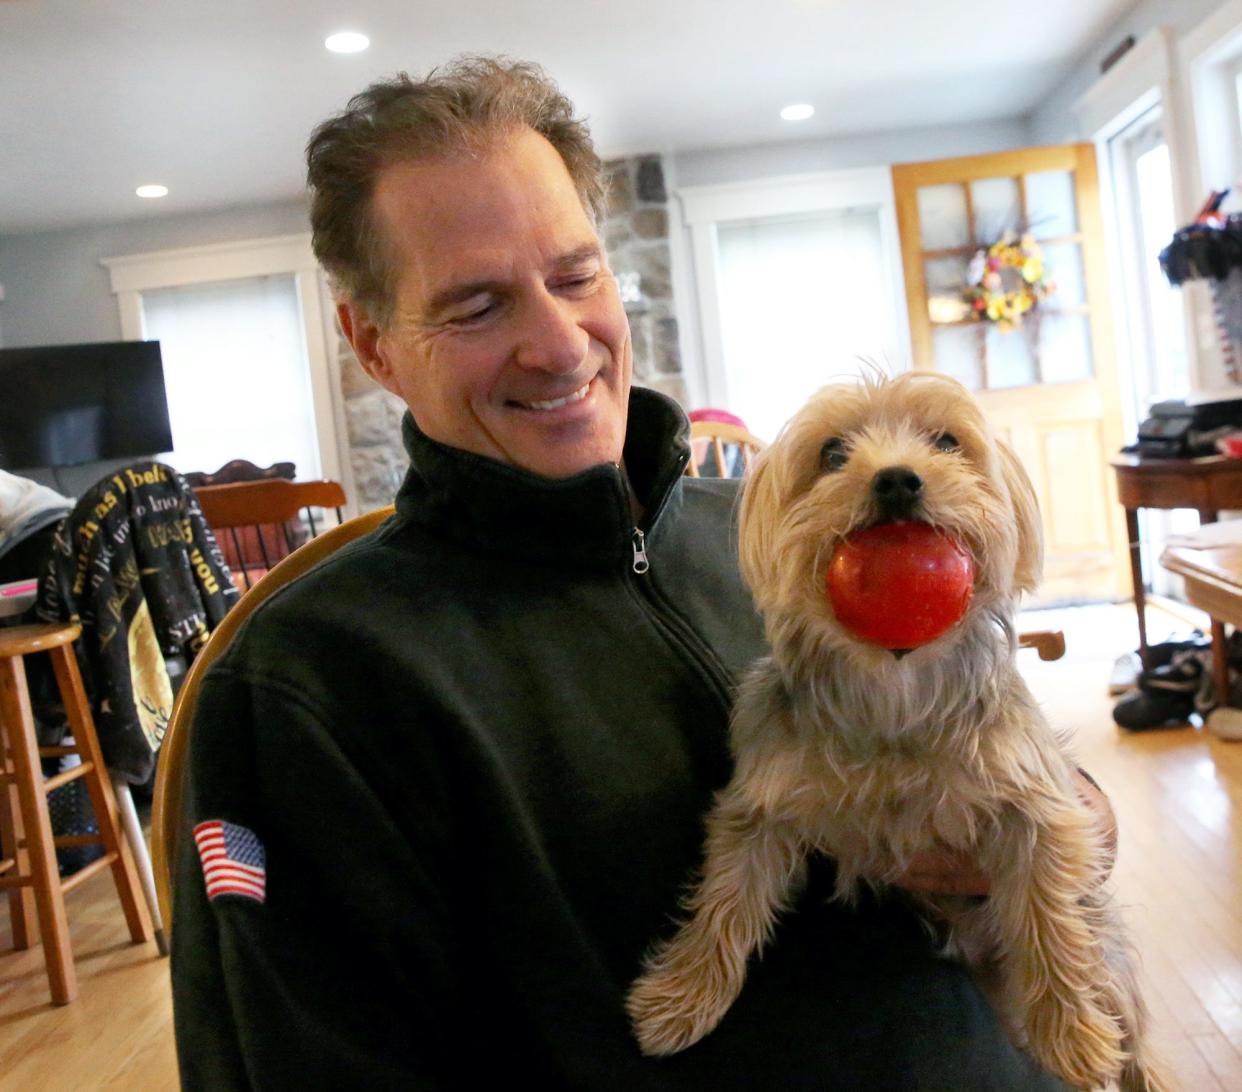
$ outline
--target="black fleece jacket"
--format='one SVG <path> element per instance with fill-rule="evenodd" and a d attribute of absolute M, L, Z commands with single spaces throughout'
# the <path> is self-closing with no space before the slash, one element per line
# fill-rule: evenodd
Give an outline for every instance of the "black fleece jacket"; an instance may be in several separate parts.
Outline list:
<path fill-rule="evenodd" d="M 624 477 L 610 465 L 555 483 L 431 442 L 405 419 L 412 464 L 392 519 L 265 603 L 205 679 L 193 725 L 189 826 L 216 818 L 254 832 L 266 851 L 265 902 L 224 893 L 209 901 L 192 838 L 180 862 L 172 946 L 176 1027 L 183 1086 L 192 1089 L 468 1089 L 519 1086 L 547 1090 L 1052 1088 L 1007 1044 L 986 1004 L 960 967 L 935 957 L 921 928 L 899 904 L 828 905 L 830 866 L 823 861 L 717 1032 L 671 1060 L 642 1059 L 630 1035 L 621 1002 L 649 943 L 668 930 L 701 855 L 703 813 L 730 773 L 726 721 L 734 677 L 763 649 L 761 626 L 735 568 L 732 483 L 684 478 L 688 429 L 677 406 L 653 392 L 634 391 L 626 450 L 628 478 L 649 514 L 634 528 Z"/>

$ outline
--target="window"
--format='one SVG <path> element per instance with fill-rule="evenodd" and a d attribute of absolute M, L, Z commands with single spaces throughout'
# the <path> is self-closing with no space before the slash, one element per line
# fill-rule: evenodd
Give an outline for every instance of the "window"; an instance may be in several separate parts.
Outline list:
<path fill-rule="evenodd" d="M 1238 60 L 1235 64 L 1232 72 L 1235 97 L 1236 119 L 1239 129 L 1239 137 L 1242 137 L 1242 60 Z"/>
<path fill-rule="evenodd" d="M 1137 427 L 1155 401 L 1184 398 L 1192 391 L 1185 304 L 1181 290 L 1170 285 L 1159 265 L 1159 253 L 1169 243 L 1177 226 L 1171 159 L 1160 105 L 1155 105 L 1123 129 L 1109 141 L 1118 239 L 1122 254 L 1122 286 L 1129 361 L 1122 360 L 1123 395 L 1131 401 L 1128 409 Z M 1140 513 L 1144 573 L 1149 574 L 1154 592 L 1174 595 L 1179 582 L 1158 564 L 1159 545 L 1170 535 L 1190 531 L 1198 525 L 1197 513 L 1190 510 L 1159 511 L 1146 509 Z"/>
<path fill-rule="evenodd" d="M 740 415 L 753 434 L 770 441 L 786 420 L 821 386 L 861 372 L 871 360 L 888 372 L 908 368 L 908 324 L 891 176 L 888 168 L 863 168 L 682 189 L 678 193 L 682 222 L 689 230 L 702 342 L 687 351 L 691 409 L 707 405 Z"/>
<path fill-rule="evenodd" d="M 182 471 L 214 471 L 232 458 L 245 458 L 261 466 L 284 460 L 295 462 L 299 479 L 313 479 L 321 476 L 304 332 L 293 275 L 251 278 L 141 292 L 145 337 L 160 341 L 174 446 L 167 460 Z"/>
<path fill-rule="evenodd" d="M 890 297 L 882 256 L 880 219 L 876 209 L 850 210 L 727 223 L 718 227 L 720 315 L 726 388 L 731 409 L 743 417 L 752 432 L 770 442 L 781 426 L 819 387 L 859 371 L 861 358 L 883 362 L 895 349 L 883 335 L 894 328 Z"/>
<path fill-rule="evenodd" d="M 1238 183 L 1242 173 L 1242 0 L 1223 0 L 1201 22 L 1182 39 L 1180 52 L 1184 66 L 1184 77 L 1193 105 L 1193 119 L 1197 130 L 1198 172 L 1194 181 L 1193 206 L 1197 208 L 1210 191 L 1231 187 L 1232 191 L 1224 205 L 1226 212 L 1242 211 L 1242 197 Z M 1197 293 L 1201 306 L 1200 319 L 1207 320 L 1207 293 Z"/>
<path fill-rule="evenodd" d="M 1112 159 L 1118 237 L 1123 251 L 1123 288 L 1130 357 L 1129 407 L 1136 421 L 1144 419 L 1151 402 L 1187 396 L 1191 387 L 1185 305 L 1181 291 L 1169 285 L 1159 265 L 1159 253 L 1168 244 L 1178 226 L 1173 193 L 1173 176 L 1168 144 L 1164 135 L 1162 109 L 1157 105 L 1110 140 Z"/>
<path fill-rule="evenodd" d="M 118 304 L 124 339 L 159 338 L 165 362 L 175 450 L 171 460 L 180 470 L 212 470 L 238 456 L 265 465 L 275 461 L 295 461 L 299 478 L 326 477 L 341 482 L 349 499 L 345 514 L 356 515 L 344 413 L 329 346 L 336 342 L 324 281 L 306 234 L 213 244 L 104 259 Z"/>

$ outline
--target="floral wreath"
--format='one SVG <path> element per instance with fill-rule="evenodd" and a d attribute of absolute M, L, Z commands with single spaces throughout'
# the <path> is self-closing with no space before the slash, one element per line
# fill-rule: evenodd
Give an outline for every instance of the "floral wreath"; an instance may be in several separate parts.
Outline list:
<path fill-rule="evenodd" d="M 978 250 L 969 264 L 964 297 L 975 320 L 994 322 L 1003 333 L 1021 326 L 1025 315 L 1056 291 L 1056 285 L 1049 277 L 1043 261 L 1042 250 L 1029 231 L 1019 237 L 1012 231 L 1007 231 L 987 249 Z"/>

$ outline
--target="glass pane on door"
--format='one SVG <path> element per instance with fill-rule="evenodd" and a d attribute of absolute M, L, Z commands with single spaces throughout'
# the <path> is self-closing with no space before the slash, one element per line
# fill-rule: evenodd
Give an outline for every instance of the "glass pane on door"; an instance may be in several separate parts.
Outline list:
<path fill-rule="evenodd" d="M 970 183 L 975 222 L 975 242 L 981 245 L 989 245 L 997 240 L 1007 230 L 1018 230 L 1021 226 L 1022 209 L 1017 180 L 1011 177 L 977 179 Z"/>
<path fill-rule="evenodd" d="M 925 265 L 929 317 L 933 323 L 944 323 L 960 321 L 969 317 L 969 308 L 963 297 L 963 289 L 967 281 L 968 258 L 953 256 L 926 260 Z"/>
<path fill-rule="evenodd" d="M 1045 239 L 1074 234 L 1079 230 L 1074 190 L 1074 180 L 1072 171 L 1059 170 L 1032 173 L 1025 176 L 1025 181 L 1029 227 L 1038 239 Z"/>
<path fill-rule="evenodd" d="M 960 183 L 920 187 L 917 192 L 921 235 L 921 249 L 926 250 L 937 250 L 968 246 L 971 242 L 967 210 L 965 189 Z"/>
<path fill-rule="evenodd" d="M 1082 251 L 1081 245 L 1077 243 L 1058 243 L 1042 245 L 1043 257 L 1047 275 L 1055 285 L 1055 292 L 1047 299 L 1047 305 L 1053 309 L 1084 305 L 1087 301 Z"/>

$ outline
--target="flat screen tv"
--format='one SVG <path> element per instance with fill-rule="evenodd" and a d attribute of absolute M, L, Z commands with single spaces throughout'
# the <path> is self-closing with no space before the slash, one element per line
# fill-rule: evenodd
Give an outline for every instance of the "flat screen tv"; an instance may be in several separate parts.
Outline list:
<path fill-rule="evenodd" d="M 173 450 L 159 341 L 103 343 L 0 349 L 0 468 L 13 469 L 67 466 L 112 459 L 152 455 Z"/>

